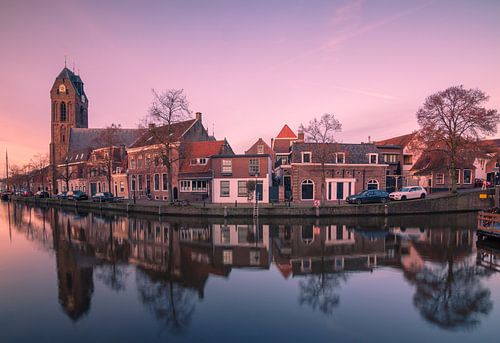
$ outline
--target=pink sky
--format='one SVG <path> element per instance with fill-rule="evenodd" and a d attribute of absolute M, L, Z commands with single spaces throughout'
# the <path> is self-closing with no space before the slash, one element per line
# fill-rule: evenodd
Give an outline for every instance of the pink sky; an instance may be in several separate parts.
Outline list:
<path fill-rule="evenodd" d="M 325 112 L 334 112 L 344 126 L 338 138 L 343 143 L 382 139 L 407 133 L 417 128 L 415 113 L 427 95 L 452 85 L 462 84 L 469 88 L 478 87 L 491 96 L 489 107 L 500 109 L 500 38 L 500 1 L 436 1 L 422 2 L 380 1 L 93 1 L 3 1 L 0 5 L 0 149 L 1 153 L 0 176 L 4 174 L 3 155 L 8 148 L 11 161 L 22 164 L 36 153 L 48 151 L 50 135 L 50 111 L 49 90 L 67 55 L 69 68 L 74 62 L 84 82 L 89 100 L 89 127 L 100 127 L 119 122 L 124 127 L 135 127 L 146 114 L 151 100 L 151 89 L 184 88 L 193 110 L 204 112 L 204 123 L 220 139 L 226 137 L 237 152 L 244 152 L 259 136 L 269 141 L 286 122 L 292 130 Z"/>

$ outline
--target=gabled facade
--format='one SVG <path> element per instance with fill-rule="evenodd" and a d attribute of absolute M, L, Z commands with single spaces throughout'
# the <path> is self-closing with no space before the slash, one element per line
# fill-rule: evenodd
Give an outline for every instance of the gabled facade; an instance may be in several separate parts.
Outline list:
<path fill-rule="evenodd" d="M 289 165 L 290 161 L 291 146 L 295 142 L 304 142 L 304 134 L 300 132 L 298 136 L 291 130 L 289 126 L 285 124 L 276 137 L 271 139 L 271 148 L 274 153 L 275 159 L 273 162 L 275 167 L 278 167 L 282 165 Z"/>
<path fill-rule="evenodd" d="M 163 200 L 167 201 L 179 199 L 179 166 L 184 157 L 185 143 L 200 141 L 208 142 L 210 138 L 206 130 L 202 124 L 202 117 L 201 113 L 197 113 L 195 119 L 188 120 L 172 124 L 169 128 L 165 126 L 155 127 L 151 127 L 144 132 L 127 150 L 128 158 L 128 169 L 130 190 L 131 196 L 140 199 L 149 198 L 155 200 Z M 172 137 L 169 141 L 171 146 L 172 175 L 172 185 L 173 195 L 168 195 L 168 182 L 167 167 L 162 160 L 162 154 L 165 154 L 165 147 L 159 137 L 167 133 L 169 131 Z"/>
<path fill-rule="evenodd" d="M 313 200 L 321 200 L 324 187 L 326 201 L 336 201 L 345 200 L 347 196 L 357 193 L 365 189 L 385 189 L 385 176 L 388 165 L 382 161 L 380 153 L 374 144 L 314 143 L 305 143 L 297 142 L 292 144 L 291 148 L 290 167 L 281 169 L 280 174 L 281 181 L 280 200 L 290 200 L 296 202 L 313 202 Z M 323 187 L 323 171 L 325 175 L 325 184 Z"/>
<path fill-rule="evenodd" d="M 272 163 L 271 156 L 267 154 L 247 154 L 243 155 L 222 155 L 212 156 L 211 161 L 211 166 L 213 173 L 213 181 L 212 202 L 217 203 L 254 203 L 256 194 L 259 202 L 269 203 L 269 191 L 272 184 Z"/>

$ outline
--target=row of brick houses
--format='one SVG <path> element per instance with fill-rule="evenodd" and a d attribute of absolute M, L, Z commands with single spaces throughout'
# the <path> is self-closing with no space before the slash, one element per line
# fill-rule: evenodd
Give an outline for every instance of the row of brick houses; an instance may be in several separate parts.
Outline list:
<path fill-rule="evenodd" d="M 323 144 L 306 142 L 302 132 L 296 133 L 286 124 L 268 144 L 260 137 L 242 154 L 235 153 L 226 139 L 218 140 L 209 134 L 202 121 L 202 114 L 197 112 L 195 118 L 171 124 L 132 129 L 88 128 L 88 112 L 89 100 L 84 91 L 82 79 L 65 67 L 55 80 L 51 89 L 51 121 L 50 168 L 43 186 L 53 193 L 79 189 L 91 195 L 99 192 L 108 191 L 119 197 L 162 201 L 185 200 L 192 202 L 237 203 L 251 203 L 257 200 L 263 202 L 281 202 L 286 201 L 310 203 L 321 198 L 328 202 L 340 202 L 350 195 L 365 189 L 383 189 L 392 190 L 408 184 L 419 184 L 432 189 L 447 189 L 449 176 L 446 170 L 444 156 L 437 153 L 424 153 L 413 147 L 414 134 L 391 138 L 383 141 L 354 144 L 341 143 Z M 457 172 L 460 187 L 472 187 L 476 177 L 494 178 L 498 167 L 500 140 L 485 141 L 487 152 L 474 160 L 464 159 Z M 170 158 L 173 162 L 170 176 L 164 158 L 165 146 L 160 138 L 168 134 L 170 138 Z M 172 186 L 169 195 L 169 179 Z"/>

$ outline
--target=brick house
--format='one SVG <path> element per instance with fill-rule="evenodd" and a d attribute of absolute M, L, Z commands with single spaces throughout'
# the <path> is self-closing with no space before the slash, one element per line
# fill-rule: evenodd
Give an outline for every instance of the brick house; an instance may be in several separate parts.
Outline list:
<path fill-rule="evenodd" d="M 191 202 L 196 201 L 206 201 L 211 202 L 213 172 L 211 168 L 211 157 L 215 155 L 234 155 L 234 152 L 226 140 L 212 141 L 190 142 L 184 143 L 184 157 L 181 161 L 178 177 L 179 197 L 180 200 L 187 200 Z"/>
<path fill-rule="evenodd" d="M 355 144 L 329 144 L 296 142 L 291 145 L 290 166 L 282 167 L 279 174 L 282 179 L 281 186 L 286 189 L 279 194 L 286 194 L 291 191 L 293 202 L 310 202 L 321 199 L 323 169 L 320 156 L 324 156 L 325 178 L 325 197 L 327 201 L 345 200 L 347 196 L 357 193 L 365 189 L 386 189 L 386 172 L 388 165 L 382 161 L 381 154 L 375 145 L 367 143 Z"/>
<path fill-rule="evenodd" d="M 483 180 L 486 180 L 494 184 L 500 182 L 499 178 L 500 178 L 499 172 L 500 170 L 500 139 L 489 139 L 481 142 L 481 146 L 482 154 L 475 159 L 474 164 L 476 168 L 476 178 Z"/>
<path fill-rule="evenodd" d="M 274 153 L 275 158 L 273 162 L 276 167 L 283 165 L 288 165 L 290 162 L 290 148 L 293 143 L 297 141 L 304 141 L 304 137 L 303 133 L 299 133 L 299 135 L 297 135 L 291 130 L 289 126 L 285 124 L 276 137 L 271 139 L 271 148 Z"/>
<path fill-rule="evenodd" d="M 246 152 L 245 150 L 245 154 L 251 154 L 255 155 L 260 154 L 266 154 L 270 155 L 273 162 L 276 160 L 276 155 L 272 148 L 261 138 L 259 138 Z"/>
<path fill-rule="evenodd" d="M 265 203 L 269 202 L 269 189 L 272 184 L 272 162 L 270 154 L 247 154 L 243 155 L 220 155 L 212 156 L 211 161 L 211 167 L 213 174 L 212 203 L 251 203 L 255 200 L 253 191 L 248 189 L 248 185 L 254 184 L 256 193 L 259 201 Z"/>
<path fill-rule="evenodd" d="M 202 124 L 202 114 L 198 112 L 195 119 L 188 120 L 172 124 L 169 128 L 165 126 L 156 127 L 152 126 L 147 130 L 131 145 L 127 148 L 129 181 L 131 196 L 139 199 L 147 197 L 148 192 L 153 200 L 169 200 L 168 187 L 167 167 L 161 160 L 162 152 L 164 148 L 161 141 L 157 137 L 170 131 L 172 137 L 170 141 L 172 145 L 172 156 L 171 160 L 174 161 L 172 171 L 172 188 L 173 192 L 172 197 L 175 200 L 179 198 L 178 178 L 179 168 L 179 162 L 183 159 L 184 149 L 183 143 L 197 141 L 209 141 L 210 137 Z"/>

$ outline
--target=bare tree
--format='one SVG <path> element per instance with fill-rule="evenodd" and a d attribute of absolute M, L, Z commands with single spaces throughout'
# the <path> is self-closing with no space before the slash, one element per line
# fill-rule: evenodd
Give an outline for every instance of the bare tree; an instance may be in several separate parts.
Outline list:
<path fill-rule="evenodd" d="M 159 153 L 162 163 L 167 168 L 167 181 L 169 201 L 173 203 L 173 197 L 172 174 L 174 166 L 182 157 L 178 140 L 173 130 L 173 124 L 180 122 L 189 118 L 191 114 L 188 101 L 182 89 L 171 89 L 158 93 L 153 88 L 153 99 L 147 119 L 147 123 L 155 125 L 148 125 L 148 130 L 159 144 Z"/>
<path fill-rule="evenodd" d="M 69 182 L 75 173 L 70 167 L 68 158 L 66 157 L 63 162 L 64 162 L 63 167 L 64 168 L 62 172 L 59 175 L 58 179 L 60 179 L 64 181 L 66 186 L 66 191 L 69 191 Z"/>
<path fill-rule="evenodd" d="M 99 159 L 101 164 L 105 170 L 105 174 L 108 185 L 108 191 L 111 192 L 112 188 L 112 175 L 113 169 L 115 162 L 115 156 L 114 151 L 118 146 L 118 134 L 122 125 L 113 123 L 104 129 L 98 138 L 98 144 L 104 147 L 104 153 Z"/>
<path fill-rule="evenodd" d="M 331 161 L 337 149 L 335 137 L 335 134 L 341 131 L 342 126 L 339 120 L 335 118 L 334 114 L 330 113 L 326 113 L 322 115 L 320 119 L 314 118 L 309 122 L 308 126 L 300 125 L 299 130 L 304 133 L 306 141 L 309 142 L 316 143 L 313 153 L 313 158 L 321 164 L 322 174 L 321 198 L 323 202 L 326 198 L 326 171 L 325 164 Z"/>
<path fill-rule="evenodd" d="M 40 178 L 41 180 L 42 190 L 45 190 L 45 177 L 47 176 L 49 161 L 49 157 L 47 153 L 39 153 L 35 155 L 34 156 L 30 163 L 34 168 L 34 172 L 36 172 Z"/>
<path fill-rule="evenodd" d="M 457 188 L 456 171 L 457 167 L 463 157 L 468 155 L 471 151 L 479 148 L 479 141 L 483 135 L 492 135 L 496 133 L 500 116 L 497 110 L 484 108 L 483 104 L 488 101 L 489 97 L 479 89 L 466 89 L 462 86 L 454 86 L 442 91 L 438 92 L 429 96 L 417 113 L 417 119 L 420 126 L 419 137 L 427 150 L 440 150 L 446 152 L 448 168 L 451 180 L 451 191 L 455 193 Z"/>

